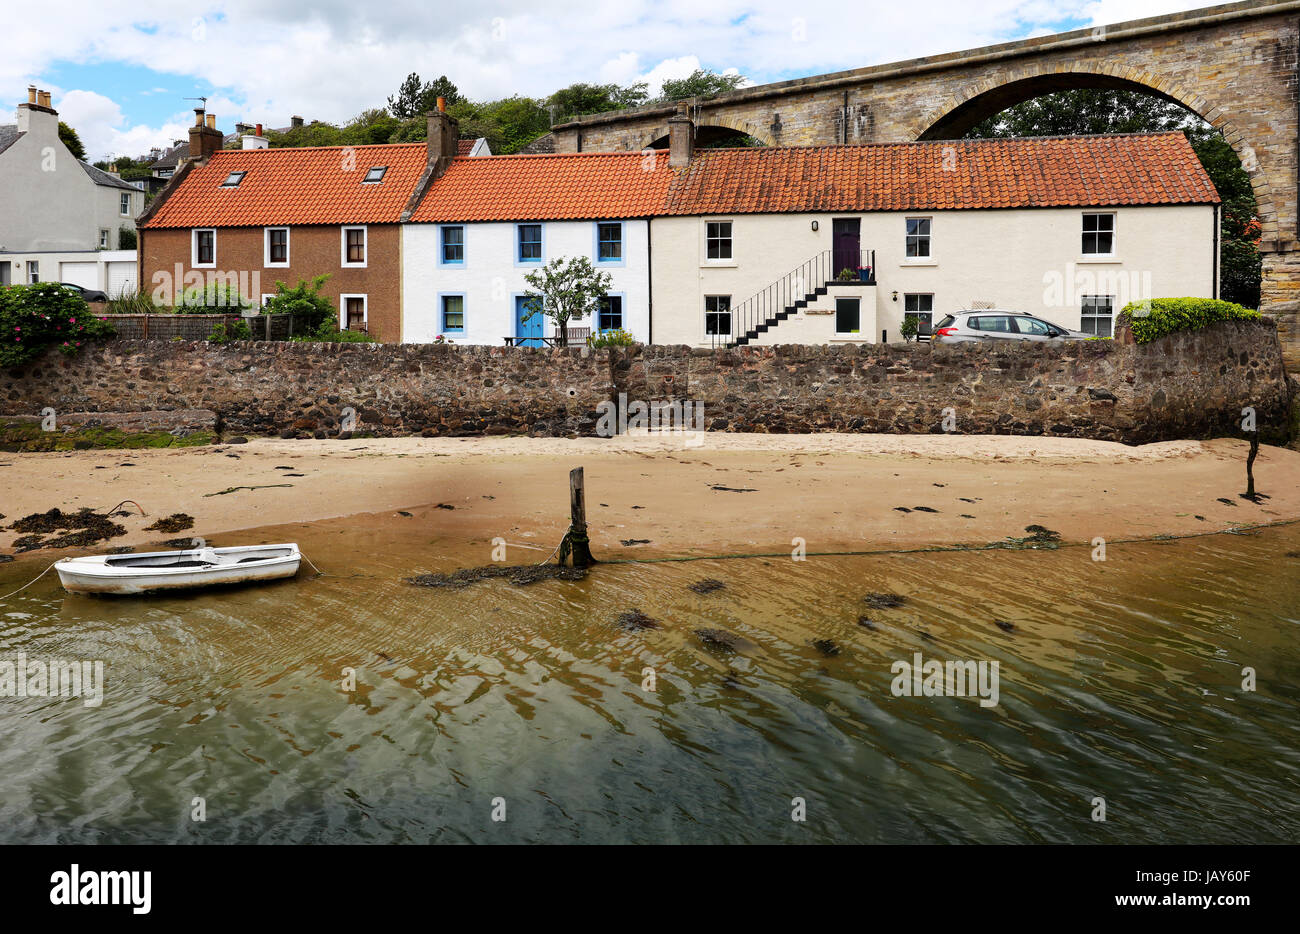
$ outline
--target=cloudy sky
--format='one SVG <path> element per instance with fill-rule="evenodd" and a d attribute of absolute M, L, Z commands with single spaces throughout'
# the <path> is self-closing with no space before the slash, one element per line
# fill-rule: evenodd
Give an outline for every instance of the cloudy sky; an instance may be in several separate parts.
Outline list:
<path fill-rule="evenodd" d="M 229 131 L 237 120 L 284 127 L 292 114 L 338 123 L 368 107 L 381 106 L 411 70 L 427 79 L 446 73 L 470 98 L 489 99 L 516 94 L 539 97 L 575 81 L 656 84 L 701 67 L 719 71 L 735 69 L 755 84 L 822 73 L 1207 5 L 1208 0 L 863 0 L 857 3 L 804 0 L 797 4 L 764 0 L 482 0 L 471 3 L 411 0 L 218 0 L 142 5 L 136 0 L 42 0 L 17 17 L 11 6 L 5 19 L 5 53 L 0 59 L 0 121 L 25 97 L 28 83 L 51 91 L 61 118 L 77 129 L 92 159 L 140 152 L 185 137 L 195 103 L 185 99 L 204 95 L 221 128 Z"/>

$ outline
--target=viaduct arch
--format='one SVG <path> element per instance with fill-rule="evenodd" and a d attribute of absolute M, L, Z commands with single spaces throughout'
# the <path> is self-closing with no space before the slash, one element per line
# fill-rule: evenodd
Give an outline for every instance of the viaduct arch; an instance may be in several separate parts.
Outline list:
<path fill-rule="evenodd" d="M 1300 371 L 1300 228 L 1296 197 L 1300 188 L 1300 0 L 1245 0 L 1220 6 L 743 89 L 694 104 L 695 124 L 711 133 L 741 132 L 769 145 L 853 144 L 955 138 L 983 119 L 1014 104 L 1052 91 L 1084 87 L 1141 90 L 1184 105 L 1222 132 L 1250 175 L 1259 206 L 1263 263 L 1261 309 L 1277 319 L 1289 370 Z M 586 116 L 554 127 L 556 151 L 627 150 L 662 144 L 674 106 L 654 105 L 632 110 Z"/>

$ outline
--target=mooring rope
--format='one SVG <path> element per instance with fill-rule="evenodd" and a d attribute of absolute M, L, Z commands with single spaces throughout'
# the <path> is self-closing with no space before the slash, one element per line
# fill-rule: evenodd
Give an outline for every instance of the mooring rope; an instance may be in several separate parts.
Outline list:
<path fill-rule="evenodd" d="M 545 565 L 550 562 L 550 561 L 560 550 L 564 545 L 569 533 L 566 532 L 565 535 L 560 542 L 547 558 L 540 562 L 539 561 L 537 566 Z"/>
<path fill-rule="evenodd" d="M 35 578 L 13 592 L 0 597 L 1 602 L 19 593 L 39 580 L 55 566 L 57 561 L 50 565 Z"/>
<path fill-rule="evenodd" d="M 318 576 L 326 576 L 323 572 L 319 570 L 309 558 L 300 552 L 300 557 L 315 571 Z"/>

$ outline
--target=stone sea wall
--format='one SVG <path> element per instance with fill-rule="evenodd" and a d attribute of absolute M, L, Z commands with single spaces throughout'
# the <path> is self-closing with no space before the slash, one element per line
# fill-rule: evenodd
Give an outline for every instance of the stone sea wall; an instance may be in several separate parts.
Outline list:
<path fill-rule="evenodd" d="M 601 350 L 436 345 L 165 342 L 118 340 L 94 346 L 72 359 L 52 353 L 20 369 L 0 372 L 0 415 L 38 415 L 44 408 L 81 413 L 203 409 L 215 412 L 220 432 L 230 435 L 330 436 L 343 431 L 389 435 L 596 435 L 601 404 L 626 394 L 627 401 L 681 400 L 703 405 L 705 426 L 712 431 L 783 432 L 997 433 L 1106 439 L 1133 443 L 1239 433 L 1243 407 L 1253 407 L 1266 440 L 1279 440 L 1287 430 L 1289 395 L 1275 324 L 1268 321 L 1228 322 L 1139 346 L 1121 340 L 1042 344 L 781 346 L 715 351 L 669 345 Z"/>

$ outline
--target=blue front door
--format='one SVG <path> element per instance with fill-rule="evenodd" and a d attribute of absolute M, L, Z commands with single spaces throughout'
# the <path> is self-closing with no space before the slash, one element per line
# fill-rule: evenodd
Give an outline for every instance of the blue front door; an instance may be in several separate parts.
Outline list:
<path fill-rule="evenodd" d="M 540 347 L 544 345 L 542 340 L 544 316 L 540 313 L 534 315 L 527 320 L 523 320 L 529 311 L 525 304 L 528 299 L 524 296 L 515 296 L 516 312 L 516 346 L 525 346 Z"/>

